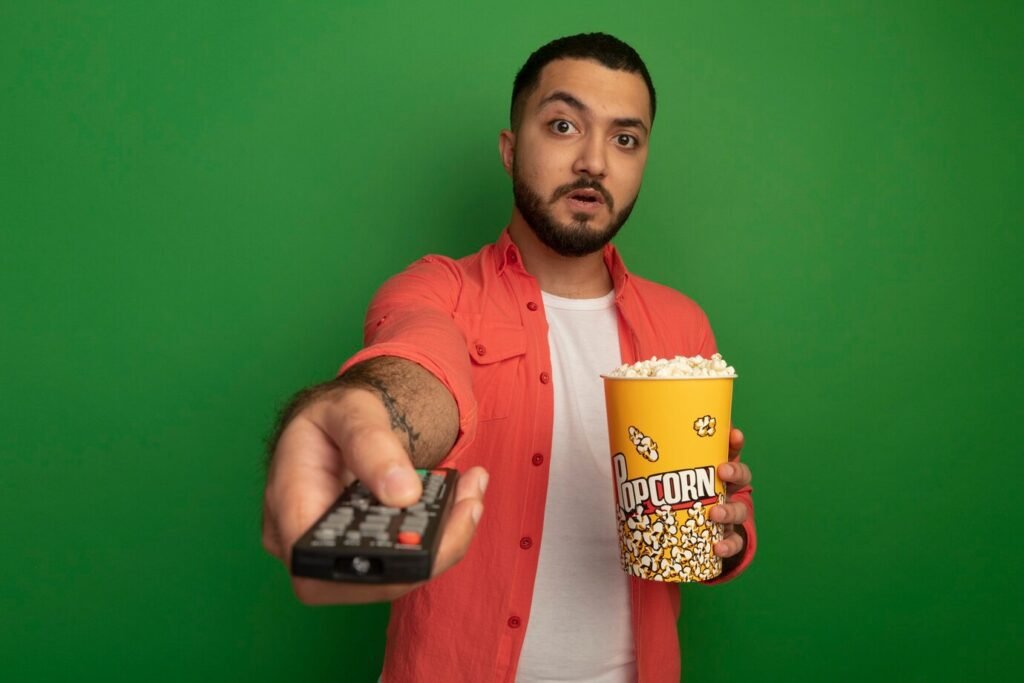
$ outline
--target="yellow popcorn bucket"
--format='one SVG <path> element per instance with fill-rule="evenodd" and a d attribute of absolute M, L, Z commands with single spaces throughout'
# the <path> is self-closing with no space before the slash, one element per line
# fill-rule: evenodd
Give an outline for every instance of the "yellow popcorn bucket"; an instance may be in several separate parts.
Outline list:
<path fill-rule="evenodd" d="M 714 544 L 722 539 L 722 526 L 707 518 L 711 507 L 725 501 L 725 487 L 717 475 L 719 465 L 727 462 L 734 377 L 684 378 L 614 377 L 603 375 L 605 393 L 622 566 L 628 574 L 650 580 L 669 582 L 702 582 L 719 576 L 722 570 L 721 558 L 713 553 Z"/>

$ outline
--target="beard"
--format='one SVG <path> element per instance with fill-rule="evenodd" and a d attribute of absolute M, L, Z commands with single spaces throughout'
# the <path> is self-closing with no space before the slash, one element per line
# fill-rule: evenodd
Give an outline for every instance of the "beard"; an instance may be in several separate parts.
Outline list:
<path fill-rule="evenodd" d="M 556 188 L 547 204 L 519 175 L 513 166 L 513 188 L 515 205 L 535 235 L 548 247 L 562 256 L 577 257 L 593 253 L 604 248 L 615 236 L 627 220 L 636 202 L 636 197 L 618 213 L 614 213 L 614 203 L 612 197 L 598 181 L 581 178 L 575 182 Z M 563 224 L 556 221 L 550 210 L 551 206 L 562 197 L 578 189 L 592 189 L 600 192 L 612 217 L 607 227 L 602 230 L 596 230 L 590 225 L 595 217 L 582 213 L 574 213 L 572 223 Z"/>

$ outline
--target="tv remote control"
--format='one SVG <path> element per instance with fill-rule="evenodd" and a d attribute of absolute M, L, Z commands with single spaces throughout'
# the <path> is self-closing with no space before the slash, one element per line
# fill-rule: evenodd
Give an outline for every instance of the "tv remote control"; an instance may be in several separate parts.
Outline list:
<path fill-rule="evenodd" d="M 424 580 L 430 577 L 442 530 L 453 501 L 458 473 L 454 469 L 441 468 L 429 470 L 417 469 L 423 484 L 423 494 L 418 502 L 406 508 L 395 508 L 382 505 L 365 485 L 357 481 L 345 489 L 336 501 L 293 547 L 291 570 L 293 575 L 344 582 L 375 583 L 404 583 Z"/>

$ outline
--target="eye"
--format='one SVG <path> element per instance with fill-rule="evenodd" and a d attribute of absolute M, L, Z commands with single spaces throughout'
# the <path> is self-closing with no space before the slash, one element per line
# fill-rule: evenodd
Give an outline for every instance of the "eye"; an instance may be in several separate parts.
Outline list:
<path fill-rule="evenodd" d="M 639 144 L 639 140 L 635 136 L 626 134 L 618 134 L 615 138 L 617 144 L 622 147 L 627 148 L 636 148 Z"/>
<path fill-rule="evenodd" d="M 574 132 L 578 132 L 578 129 L 573 124 L 566 120 L 562 119 L 554 120 L 549 124 L 549 128 L 554 132 L 561 135 L 567 135 Z"/>

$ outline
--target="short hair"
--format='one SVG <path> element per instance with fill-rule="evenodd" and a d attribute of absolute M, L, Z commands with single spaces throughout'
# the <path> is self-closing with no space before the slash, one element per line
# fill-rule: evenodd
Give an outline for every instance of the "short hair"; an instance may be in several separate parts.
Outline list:
<path fill-rule="evenodd" d="M 510 110 L 510 127 L 514 130 L 520 125 L 525 101 L 538 85 L 541 71 L 550 62 L 560 59 L 586 59 L 595 60 L 607 68 L 639 74 L 645 81 L 649 94 L 651 120 L 653 124 L 656 107 L 655 89 L 646 66 L 637 52 L 630 45 L 606 33 L 584 33 L 555 39 L 533 52 L 516 75 L 513 86 Z"/>

